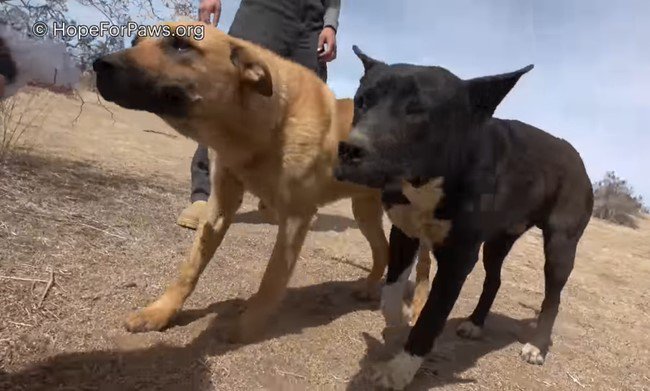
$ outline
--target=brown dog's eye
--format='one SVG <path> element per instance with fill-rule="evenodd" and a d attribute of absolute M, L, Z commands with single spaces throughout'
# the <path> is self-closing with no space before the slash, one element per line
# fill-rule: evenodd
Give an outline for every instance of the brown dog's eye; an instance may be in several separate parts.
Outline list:
<path fill-rule="evenodd" d="M 189 49 L 192 47 L 187 40 L 179 37 L 173 37 L 172 39 L 171 46 L 175 49 L 179 51 L 185 51 Z"/>

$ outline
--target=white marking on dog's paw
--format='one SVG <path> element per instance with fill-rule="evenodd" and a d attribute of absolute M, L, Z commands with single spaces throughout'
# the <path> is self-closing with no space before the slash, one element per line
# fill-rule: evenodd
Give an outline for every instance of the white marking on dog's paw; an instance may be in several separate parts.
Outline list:
<path fill-rule="evenodd" d="M 538 365 L 544 364 L 545 358 L 539 348 L 529 343 L 524 345 L 521 351 L 521 358 L 525 361 L 531 364 Z"/>
<path fill-rule="evenodd" d="M 402 390 L 413 380 L 423 361 L 423 358 L 409 354 L 405 351 L 402 351 L 388 362 L 380 363 L 376 365 L 372 374 L 372 380 L 378 385 L 385 388 L 398 390 Z"/>
<path fill-rule="evenodd" d="M 457 335 L 464 338 L 473 339 L 479 339 L 482 335 L 482 328 L 476 325 L 468 319 L 460 323 L 456 330 Z"/>
<path fill-rule="evenodd" d="M 386 284 L 382 289 L 380 307 L 386 323 L 387 327 L 398 327 L 407 325 L 412 316 L 412 308 L 404 303 L 404 298 L 406 286 L 413 264 L 412 264 L 402 272 L 397 281 L 391 284 Z"/>

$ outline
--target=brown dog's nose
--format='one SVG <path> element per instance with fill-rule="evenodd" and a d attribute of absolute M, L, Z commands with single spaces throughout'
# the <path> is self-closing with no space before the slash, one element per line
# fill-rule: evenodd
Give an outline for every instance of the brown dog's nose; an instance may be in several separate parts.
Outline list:
<path fill-rule="evenodd" d="M 95 60 L 92 65 L 94 71 L 97 72 L 108 71 L 114 69 L 116 64 L 115 65 L 114 61 L 111 56 L 104 56 Z"/>
<path fill-rule="evenodd" d="M 105 70 L 110 67 L 112 67 L 112 65 L 106 61 L 105 61 L 103 57 L 97 59 L 93 62 L 92 67 L 95 72 L 100 72 Z"/>

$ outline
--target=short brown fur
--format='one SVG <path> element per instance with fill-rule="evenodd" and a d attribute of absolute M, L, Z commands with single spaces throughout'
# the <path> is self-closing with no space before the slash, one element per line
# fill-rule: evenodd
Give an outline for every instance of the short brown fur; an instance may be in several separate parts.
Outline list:
<path fill-rule="evenodd" d="M 237 339 L 244 341 L 257 337 L 266 320 L 276 309 L 283 297 L 312 219 L 319 206 L 344 198 L 352 198 L 353 215 L 372 249 L 373 267 L 363 288 L 367 295 L 375 294 L 388 261 L 388 246 L 382 226 L 383 211 L 378 191 L 356 185 L 336 181 L 331 173 L 337 160 L 338 141 L 347 137 L 352 121 L 352 103 L 348 100 L 337 101 L 326 85 L 312 72 L 251 43 L 231 37 L 215 29 L 206 28 L 205 40 L 193 41 L 196 57 L 180 63 L 164 50 L 160 39 L 142 39 L 135 47 L 114 55 L 125 56 L 125 62 L 162 82 L 177 81 L 185 86 L 187 93 L 195 98 L 188 115 L 181 118 L 160 116 L 177 130 L 210 148 L 212 190 L 205 221 L 199 227 L 189 255 L 180 268 L 179 275 L 160 298 L 144 309 L 129 316 L 125 326 L 132 331 L 159 330 L 167 326 L 192 292 L 201 273 L 220 245 L 241 203 L 244 190 L 250 191 L 276 212 L 279 227 L 275 245 L 257 294 L 250 299 L 239 325 Z M 272 87 L 272 96 L 266 96 L 260 88 Z"/>

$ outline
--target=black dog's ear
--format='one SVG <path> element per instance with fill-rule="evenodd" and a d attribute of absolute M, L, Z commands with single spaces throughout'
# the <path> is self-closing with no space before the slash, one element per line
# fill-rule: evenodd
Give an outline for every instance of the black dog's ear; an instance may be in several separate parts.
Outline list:
<path fill-rule="evenodd" d="M 534 65 L 531 64 L 519 70 L 509 73 L 502 74 L 471 79 L 465 81 L 467 87 L 472 108 L 483 118 L 492 116 L 498 106 L 515 85 L 521 76 L 533 69 Z"/>
<path fill-rule="evenodd" d="M 367 72 L 375 65 L 380 63 L 380 61 L 374 59 L 363 53 L 359 47 L 355 45 L 353 45 L 352 49 L 356 56 L 362 61 L 365 71 Z"/>
<path fill-rule="evenodd" d="M 273 92 L 273 85 L 271 73 L 266 63 L 260 58 L 256 54 L 252 49 L 243 46 L 232 45 L 230 59 L 232 63 L 239 71 L 241 80 L 250 86 L 261 95 L 268 97 L 272 96 Z"/>

